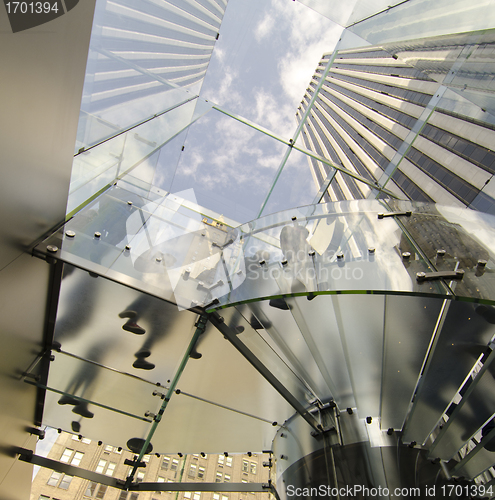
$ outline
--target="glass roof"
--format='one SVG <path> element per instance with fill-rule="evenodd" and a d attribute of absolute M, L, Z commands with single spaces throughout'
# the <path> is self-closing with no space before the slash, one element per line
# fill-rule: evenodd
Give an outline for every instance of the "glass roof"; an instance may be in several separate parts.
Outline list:
<path fill-rule="evenodd" d="M 185 374 L 164 421 L 153 438 L 159 450 L 221 450 L 229 445 L 238 451 L 269 446 L 274 424 L 284 422 L 294 412 L 333 398 L 342 408 L 358 406 L 361 414 L 380 415 L 388 425 L 401 428 L 414 390 L 419 394 L 407 425 L 407 434 L 419 442 L 426 438 L 450 401 L 431 402 L 428 384 L 457 362 L 456 382 L 449 392 L 449 401 L 473 365 L 462 352 L 450 361 L 437 349 L 438 359 L 431 356 L 427 383 L 416 384 L 441 314 L 455 327 L 461 316 L 470 322 L 476 300 L 486 305 L 475 309 L 484 345 L 493 337 L 493 317 L 483 318 L 493 305 L 494 220 L 476 212 L 399 201 L 363 200 L 311 206 L 322 197 L 311 184 L 308 158 L 325 165 L 321 176 L 352 177 L 368 186 L 374 182 L 301 146 L 300 132 L 314 100 L 305 92 L 324 53 L 377 43 L 396 44 L 397 55 L 447 88 L 439 103 L 450 109 L 470 108 L 468 116 L 479 117 L 480 104 L 493 111 L 491 82 L 472 84 L 466 73 L 476 73 L 484 37 L 473 38 L 473 59 L 452 50 L 434 64 L 435 53 L 410 61 L 404 37 L 417 37 L 418 12 L 426 19 L 433 12 L 436 17 L 427 24 L 428 35 L 444 35 L 453 31 L 484 29 L 495 23 L 491 15 L 483 16 L 487 1 L 471 6 L 459 1 L 445 5 L 417 0 L 392 4 L 355 0 L 339 12 L 337 3 L 315 0 L 140 0 L 112 0 L 98 2 L 87 68 L 68 207 L 72 220 L 34 249 L 37 255 L 66 262 L 56 329 L 57 352 L 47 385 L 47 422 L 67 429 L 80 416 L 91 435 L 104 434 L 115 444 L 124 438 L 153 436 L 156 426 L 149 417 L 162 405 L 151 389 L 157 382 L 173 393 L 175 376 Z M 209 325 L 197 344 L 205 358 L 193 353 L 203 311 L 232 345 Z M 190 414 L 189 427 L 172 438 L 163 430 L 182 421 Z M 424 282 L 417 274 L 447 272 L 444 280 Z M 202 414 L 215 423 L 210 436 L 199 427 Z M 430 311 L 420 333 L 414 321 L 428 307 Z M 112 389 L 123 386 L 141 397 L 134 399 Z M 304 95 L 306 112 L 296 121 L 296 109 Z M 469 336 L 469 322 L 458 335 L 460 343 Z M 396 376 L 406 358 L 412 364 L 407 372 Z M 402 212 L 401 219 L 378 215 L 393 211 Z M 438 332 L 440 345 L 448 344 L 448 333 Z M 422 419 L 422 407 L 432 408 L 427 419 Z M 213 322 L 221 313 L 225 326 Z M 236 426 L 249 430 L 236 436 Z M 446 76 L 454 68 L 465 72 Z"/>
<path fill-rule="evenodd" d="M 72 212 L 97 192 L 131 172 L 134 177 L 172 193 L 192 188 L 200 205 L 242 223 L 261 215 L 312 202 L 316 194 L 309 174 L 308 151 L 292 152 L 292 141 L 301 146 L 298 122 L 295 114 L 323 54 L 372 44 L 386 44 L 402 61 L 419 69 L 449 88 L 449 92 L 468 104 L 468 115 L 485 115 L 481 118 L 490 123 L 495 105 L 491 95 L 492 81 L 487 80 L 482 69 L 487 55 L 484 44 L 492 40 L 489 32 L 468 40 L 473 46 L 473 56 L 454 50 L 428 52 L 420 40 L 413 43 L 404 40 L 491 28 L 495 21 L 487 0 L 470 6 L 456 0 L 454 9 L 418 0 L 390 3 L 355 0 L 344 7 L 324 0 L 302 0 L 295 2 L 280 0 L 142 0 L 138 3 L 127 0 L 97 1 L 83 95 L 68 211 Z M 456 77 L 447 80 L 446 73 L 456 67 Z M 419 58 L 409 57 L 410 51 L 425 54 Z M 449 39 L 437 43 L 449 47 Z M 336 178 L 348 175 L 344 169 Z"/>

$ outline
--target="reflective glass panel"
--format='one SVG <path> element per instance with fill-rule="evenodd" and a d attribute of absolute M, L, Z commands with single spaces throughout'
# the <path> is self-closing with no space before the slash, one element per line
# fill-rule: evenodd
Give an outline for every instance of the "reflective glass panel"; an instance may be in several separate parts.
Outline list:
<path fill-rule="evenodd" d="M 217 111 L 213 110 L 189 128 L 188 133 L 173 182 L 169 190 L 175 193 L 192 187 L 200 205 L 242 222 L 255 218 L 272 181 L 285 147 L 278 141 Z"/>
<path fill-rule="evenodd" d="M 192 100 L 162 115 L 156 117 L 123 134 L 113 138 L 77 155 L 74 160 L 70 192 L 67 211 L 70 212 L 99 190 L 118 177 L 131 172 L 159 150 L 164 144 L 188 126 L 195 112 L 196 102 Z M 155 166 L 151 162 L 148 166 L 152 173 Z M 148 180 L 152 174 L 148 173 L 144 180 Z M 140 174 L 143 175 L 143 167 Z"/>
<path fill-rule="evenodd" d="M 479 306 L 475 304 L 456 301 L 447 301 L 444 321 L 433 345 L 434 349 L 430 355 L 422 377 L 419 384 L 413 407 L 406 423 L 404 438 L 405 442 L 412 441 L 423 443 L 449 405 L 454 396 L 495 333 L 495 329 L 490 319 L 491 308 L 487 311 L 484 306 Z"/>

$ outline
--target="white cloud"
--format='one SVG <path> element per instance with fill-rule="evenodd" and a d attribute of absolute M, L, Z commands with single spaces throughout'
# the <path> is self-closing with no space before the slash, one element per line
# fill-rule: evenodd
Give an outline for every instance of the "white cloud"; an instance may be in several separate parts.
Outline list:
<path fill-rule="evenodd" d="M 271 34 L 275 25 L 275 17 L 271 15 L 266 15 L 259 24 L 255 27 L 255 37 L 258 42 L 260 42 Z"/>
<path fill-rule="evenodd" d="M 279 16 L 279 22 L 286 23 L 290 26 L 290 34 L 287 43 L 287 53 L 279 62 L 280 82 L 284 91 L 291 99 L 294 105 L 294 110 L 298 106 L 321 58 L 324 53 L 331 52 L 339 38 L 342 28 L 314 11 L 297 2 L 291 5 L 294 10 L 288 11 L 286 2 L 282 0 L 273 0 L 272 4 Z"/>

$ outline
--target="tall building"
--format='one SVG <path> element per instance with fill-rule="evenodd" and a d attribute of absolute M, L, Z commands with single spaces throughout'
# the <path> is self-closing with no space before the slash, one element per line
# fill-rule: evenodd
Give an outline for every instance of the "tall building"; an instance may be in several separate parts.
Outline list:
<path fill-rule="evenodd" d="M 188 455 L 164 455 L 148 454 L 143 457 L 144 467 L 140 468 L 137 478 L 137 482 L 160 483 L 203 482 L 208 483 L 250 483 L 268 480 L 268 469 L 263 467 L 263 462 L 269 459 L 268 455 L 252 453 L 244 455 L 208 455 L 203 453 Z M 34 478 L 31 490 L 31 500 L 85 500 L 96 499 L 117 500 L 180 500 L 184 499 L 203 500 L 240 500 L 247 499 L 260 500 L 267 497 L 266 493 L 241 493 L 197 492 L 187 491 L 181 492 L 153 491 L 131 492 L 123 491 L 95 482 L 48 469 L 42 467 Z M 91 440 L 79 435 L 62 432 L 59 436 L 48 454 L 48 458 L 123 480 L 127 477 L 130 467 L 125 461 L 131 462 L 135 455 L 127 450 Z"/>
<path fill-rule="evenodd" d="M 438 203 L 493 212 L 495 159 L 494 145 L 495 131 L 490 101 L 493 95 L 493 81 L 495 73 L 491 56 L 495 47 L 493 31 L 477 35 L 464 35 L 434 37 L 338 51 L 323 82 L 304 128 L 303 138 L 307 148 L 379 186 L 386 186 L 397 198 Z M 377 192 L 372 185 L 367 185 L 312 158 L 310 162 L 313 178 L 319 190 L 335 174 L 326 191 L 325 199 L 331 201 L 377 197 Z M 324 55 L 296 114 L 300 121 L 319 85 L 332 52 Z"/>

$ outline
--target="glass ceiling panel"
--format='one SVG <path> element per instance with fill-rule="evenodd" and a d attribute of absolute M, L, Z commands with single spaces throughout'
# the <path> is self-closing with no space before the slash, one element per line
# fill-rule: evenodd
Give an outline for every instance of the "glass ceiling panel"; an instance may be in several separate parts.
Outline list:
<path fill-rule="evenodd" d="M 491 0 L 484 0 L 474 3 L 467 3 L 463 0 L 439 0 L 433 3 L 428 0 L 411 0 L 396 4 L 395 6 L 376 16 L 371 17 L 355 24 L 349 29 L 372 44 L 377 44 L 394 41 L 479 30 L 493 28 L 495 21 L 495 12 Z"/>
<path fill-rule="evenodd" d="M 276 421 L 282 423 L 293 414 L 294 410 L 257 371 L 253 370 L 249 363 L 223 336 L 216 328 L 208 324 L 206 330 L 200 337 L 194 350 L 202 355 L 200 359 L 193 359 L 189 361 L 178 385 L 181 392 L 223 406 L 240 411 L 269 423 Z M 222 313 L 227 325 L 238 331 L 241 339 L 245 336 L 256 335 L 252 329 L 233 308 Z M 287 388 L 292 393 L 290 384 Z M 271 366 L 267 365 L 271 371 Z"/>
<path fill-rule="evenodd" d="M 69 213 L 101 189 L 118 178 L 140 166 L 139 174 L 146 180 L 151 179 L 156 165 L 149 159 L 166 143 L 189 125 L 196 115 L 197 99 L 193 99 L 137 126 L 98 145 L 75 156 L 72 169 L 70 191 L 67 209 Z M 200 105 L 202 111 L 206 112 L 210 107 Z"/>
<path fill-rule="evenodd" d="M 61 298 L 55 333 L 55 341 L 61 344 L 63 351 L 101 364 L 123 373 L 127 373 L 148 380 L 152 383 L 161 382 L 164 386 L 173 376 L 192 336 L 196 315 L 189 312 L 179 313 L 177 306 L 102 278 L 91 276 L 88 272 L 66 265 L 67 271 L 62 283 Z M 138 359 L 145 360 L 150 364 L 142 363 L 134 364 Z"/>
<path fill-rule="evenodd" d="M 212 110 L 189 128 L 184 146 L 172 183 L 158 186 L 171 192 L 179 192 L 185 189 L 193 188 L 199 205 L 242 222 L 255 218 L 268 189 L 274 177 L 284 151 L 284 144 L 216 110 Z"/>
<path fill-rule="evenodd" d="M 288 158 L 279 177 L 273 180 L 274 186 L 267 195 L 266 204 L 261 215 L 273 213 L 289 209 L 293 207 L 304 206 L 312 204 L 316 194 L 317 190 L 312 178 L 309 174 L 308 156 L 296 150 L 292 149 Z"/>
<path fill-rule="evenodd" d="M 117 130 L 127 127 L 152 116 L 173 104 L 183 101 L 185 96 L 195 94 L 204 78 L 226 6 L 208 3 L 204 6 L 196 2 L 183 2 L 144 0 L 138 2 L 126 0 L 97 1 L 85 80 L 76 150 L 93 144 Z"/>
<path fill-rule="evenodd" d="M 409 292 L 421 294 L 445 293 L 446 289 L 438 282 L 419 283 L 416 279 L 416 272 L 433 270 L 423 258 L 421 252 L 402 230 L 397 221 L 392 218 L 379 219 L 377 214 L 390 211 L 379 201 L 357 200 L 350 202 L 304 207 L 297 216 L 294 209 L 268 216 L 239 228 L 245 258 L 246 278 L 231 294 L 220 299 L 221 304 L 243 302 L 254 298 L 285 294 L 347 290 L 380 290 Z M 402 257 L 402 252 L 410 252 L 407 258 Z"/>
<path fill-rule="evenodd" d="M 296 2 L 287 3 L 279 0 L 229 0 L 218 41 L 214 51 L 201 93 L 203 97 L 284 137 L 290 138 L 296 127 L 295 111 L 322 54 L 331 49 L 339 38 L 342 28 L 313 11 Z"/>
<path fill-rule="evenodd" d="M 340 25 L 345 27 L 377 14 L 378 13 L 402 2 L 402 0 L 390 3 L 386 0 L 374 1 L 366 0 L 354 0 L 347 2 L 329 2 L 325 0 L 298 0 L 300 2 L 326 17 L 332 20 Z"/>

